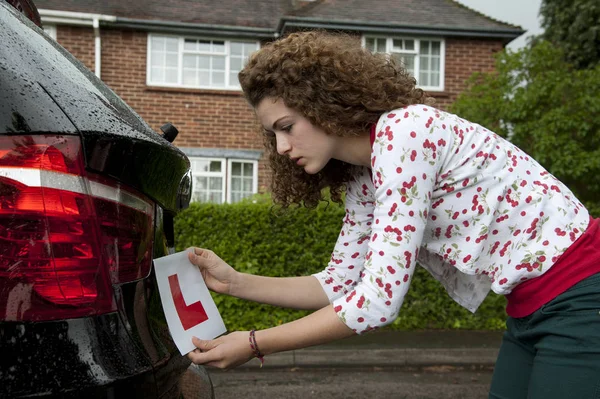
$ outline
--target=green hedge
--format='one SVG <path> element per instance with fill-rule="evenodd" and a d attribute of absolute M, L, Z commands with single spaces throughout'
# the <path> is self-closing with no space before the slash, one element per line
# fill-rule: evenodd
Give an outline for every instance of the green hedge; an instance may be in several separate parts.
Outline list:
<path fill-rule="evenodd" d="M 295 208 L 281 210 L 272 206 L 268 199 L 260 196 L 258 200 L 222 205 L 194 203 L 176 218 L 175 225 L 177 249 L 182 250 L 191 246 L 209 248 L 239 271 L 261 275 L 282 277 L 307 275 L 322 270 L 327 264 L 340 229 L 344 211 L 343 207 L 333 203 L 321 205 L 315 209 Z M 504 330 L 505 314 L 505 297 L 490 293 L 476 314 L 472 314 L 450 299 L 441 285 L 422 268 L 418 268 L 398 318 L 388 329 L 406 330 L 429 329 L 457 329 Z M 309 312 L 292 310 L 253 303 L 224 295 L 212 294 L 229 331 L 267 328 L 300 318 Z"/>

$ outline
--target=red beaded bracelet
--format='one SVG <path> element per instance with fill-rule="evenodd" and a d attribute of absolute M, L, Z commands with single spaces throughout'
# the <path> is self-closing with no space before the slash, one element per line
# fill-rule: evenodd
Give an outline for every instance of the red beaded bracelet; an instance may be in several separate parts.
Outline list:
<path fill-rule="evenodd" d="M 257 344 L 255 336 L 255 330 L 251 330 L 249 336 L 249 343 L 255 357 L 259 359 L 261 363 L 260 367 L 262 368 L 262 367 L 264 363 L 264 356 L 260 351 Z"/>

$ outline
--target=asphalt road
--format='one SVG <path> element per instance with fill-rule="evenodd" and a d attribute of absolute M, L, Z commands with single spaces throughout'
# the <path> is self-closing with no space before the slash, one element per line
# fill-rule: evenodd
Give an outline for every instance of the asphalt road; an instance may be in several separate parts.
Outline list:
<path fill-rule="evenodd" d="M 274 398 L 297 399 L 317 398 L 338 399 L 386 398 L 403 399 L 486 399 L 493 371 L 491 367 L 473 367 L 435 366 L 422 368 L 341 368 L 337 369 L 303 368 L 278 368 L 272 369 L 244 368 L 227 371 L 209 370 L 215 389 L 216 399 L 255 399 Z"/>

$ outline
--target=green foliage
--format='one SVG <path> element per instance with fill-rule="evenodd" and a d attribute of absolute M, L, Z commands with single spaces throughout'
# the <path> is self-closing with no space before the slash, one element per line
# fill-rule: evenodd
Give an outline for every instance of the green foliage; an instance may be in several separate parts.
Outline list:
<path fill-rule="evenodd" d="M 322 270 L 328 263 L 342 223 L 344 208 L 336 204 L 323 203 L 315 209 L 293 208 L 283 211 L 273 206 L 266 195 L 242 203 L 217 205 L 195 203 L 177 217 L 175 222 L 177 249 L 182 250 L 191 246 L 197 246 L 211 249 L 239 271 L 267 276 L 284 277 L 308 275 Z M 440 284 L 419 267 L 399 318 L 389 329 L 451 329 L 449 328 L 500 330 L 504 328 L 505 311 L 505 298 L 491 293 L 477 314 L 473 315 L 451 300 Z M 262 305 L 223 295 L 212 294 L 229 331 L 271 327 L 305 316 L 308 312 Z"/>
<path fill-rule="evenodd" d="M 542 21 L 541 25 L 545 30 L 542 37 L 564 50 L 565 59 L 573 64 L 579 69 L 591 68 L 600 63 L 600 2 L 596 0 L 546 0 L 541 4 L 540 14 Z"/>
<path fill-rule="evenodd" d="M 555 176 L 567 185 L 595 216 L 600 216 L 600 117 L 600 64 L 590 69 L 577 69 L 564 61 L 562 50 L 543 40 L 538 40 L 532 45 L 516 53 L 506 52 L 499 54 L 495 73 L 477 74 L 470 79 L 467 90 L 461 94 L 450 109 L 462 117 L 481 124 L 506 137 L 538 161 Z"/>

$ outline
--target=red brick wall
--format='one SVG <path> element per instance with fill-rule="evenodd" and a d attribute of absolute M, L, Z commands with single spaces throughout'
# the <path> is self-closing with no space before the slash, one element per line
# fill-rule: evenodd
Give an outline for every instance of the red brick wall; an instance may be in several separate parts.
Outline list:
<path fill-rule="evenodd" d="M 438 94 L 433 92 L 428 94 L 436 98 L 436 106 L 443 109 L 447 108 L 465 88 L 465 84 L 469 77 L 475 72 L 489 72 L 494 70 L 495 62 L 494 55 L 503 49 L 502 41 L 495 40 L 446 39 L 445 44 L 446 48 L 445 67 L 445 78 L 444 93 Z"/>
<path fill-rule="evenodd" d="M 95 67 L 95 38 L 93 29 L 84 27 L 68 26 L 61 25 L 57 27 L 57 41 L 91 70 L 94 71 Z"/>
<path fill-rule="evenodd" d="M 146 86 L 147 34 L 142 32 L 101 29 L 102 45 L 101 78 L 137 112 L 155 131 L 160 132 L 160 126 L 166 122 L 172 122 L 180 131 L 175 143 L 180 147 L 193 147 L 262 150 L 262 141 L 256 130 L 254 115 L 239 92 L 153 88 Z M 446 39 L 445 91 L 441 93 L 427 93 L 436 98 L 436 106 L 446 109 L 464 88 L 466 80 L 474 71 L 491 71 L 494 67 L 494 54 L 503 48 L 501 41 L 491 40 Z M 93 71 L 94 65 L 94 37 L 92 28 L 58 26 L 56 39 Z M 259 167 L 259 186 L 264 189 L 267 164 L 262 160 Z"/>

